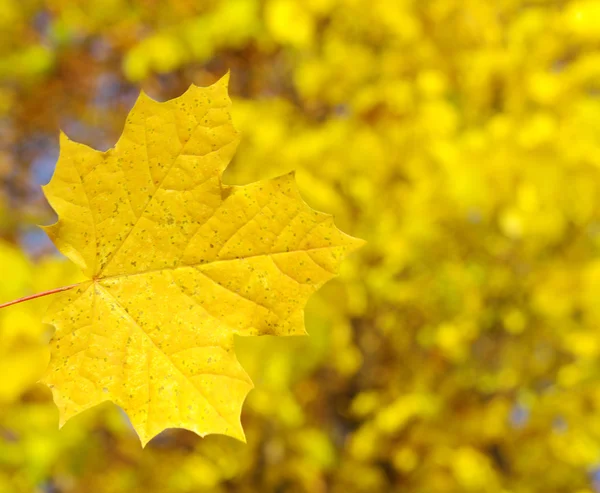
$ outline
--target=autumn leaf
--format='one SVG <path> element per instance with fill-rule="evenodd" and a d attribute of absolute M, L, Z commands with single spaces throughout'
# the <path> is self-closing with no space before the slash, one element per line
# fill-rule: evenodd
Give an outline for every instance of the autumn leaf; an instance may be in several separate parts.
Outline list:
<path fill-rule="evenodd" d="M 45 320 L 57 327 L 51 343 L 52 357 L 43 380 L 51 389 L 60 413 L 60 426 L 73 416 L 103 401 L 111 400 L 126 411 L 143 444 L 167 427 L 183 427 L 199 434 L 220 433 L 244 440 L 240 419 L 241 405 L 253 384 L 235 357 L 233 335 L 304 335 L 303 310 L 310 295 L 334 275 L 343 257 L 362 243 L 336 229 L 331 216 L 314 211 L 303 202 L 292 174 L 243 186 L 224 186 L 220 179 L 238 144 L 238 135 L 231 121 L 226 77 L 208 88 L 192 86 L 180 97 L 160 104 L 142 93 L 127 118 L 123 133 L 115 147 L 103 153 L 60 136 L 60 155 L 53 178 L 43 190 L 60 219 L 45 230 L 59 249 L 82 269 L 88 281 L 58 295 Z"/>

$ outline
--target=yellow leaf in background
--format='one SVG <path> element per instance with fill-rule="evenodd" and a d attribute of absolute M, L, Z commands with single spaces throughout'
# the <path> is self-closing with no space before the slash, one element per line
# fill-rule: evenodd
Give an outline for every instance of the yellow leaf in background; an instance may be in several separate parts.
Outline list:
<path fill-rule="evenodd" d="M 298 47 L 310 46 L 313 41 L 315 28 L 314 24 L 314 20 L 311 16 L 300 3 L 289 0 L 270 0 L 265 7 L 265 12 L 266 24 L 273 37 L 283 43 Z"/>
<path fill-rule="evenodd" d="M 11 402 L 17 399 L 21 394 L 35 383 L 43 373 L 48 361 L 48 349 L 43 337 L 44 329 L 35 311 L 27 308 L 21 309 L 14 307 L 7 310 L 0 319 L 0 375 L 10 375 L 10 378 L 3 378 L 0 384 L 0 403 Z"/>
<path fill-rule="evenodd" d="M 4 241 L 0 241 L 0 263 L 4 279 L 10 279 L 10 282 L 4 282 L 0 283 L 0 300 L 8 300 L 20 297 L 30 285 L 32 280 L 32 267 L 23 253 L 12 245 Z"/>
<path fill-rule="evenodd" d="M 78 264 L 88 280 L 74 289 L 61 293 L 48 311 L 47 320 L 57 328 L 51 344 L 52 358 L 43 380 L 51 389 L 60 413 L 60 423 L 100 402 L 111 400 L 126 411 L 143 444 L 167 427 L 187 428 L 201 435 L 218 432 L 244 440 L 240 419 L 241 405 L 253 385 L 234 354 L 233 335 L 304 335 L 303 306 L 314 291 L 333 276 L 344 255 L 362 243 L 336 229 L 331 216 L 314 211 L 302 201 L 292 174 L 243 186 L 223 186 L 220 179 L 238 144 L 238 135 L 231 122 L 227 77 L 207 88 L 192 86 L 183 96 L 161 104 L 142 94 L 129 114 L 122 136 L 114 148 L 104 153 L 73 142 L 61 134 L 61 152 L 53 179 L 43 190 L 60 219 L 45 230 L 61 252 Z"/>

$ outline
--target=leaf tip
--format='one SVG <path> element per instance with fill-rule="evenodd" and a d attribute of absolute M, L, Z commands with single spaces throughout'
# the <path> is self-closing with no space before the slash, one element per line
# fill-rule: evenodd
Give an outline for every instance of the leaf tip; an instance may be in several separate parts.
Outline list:
<path fill-rule="evenodd" d="M 150 104 L 157 101 L 151 97 L 148 93 L 143 90 L 145 89 L 141 89 L 137 97 L 133 107 L 130 112 L 130 116 L 135 109 L 145 108 Z M 121 135 L 120 139 L 123 136 Z"/>
<path fill-rule="evenodd" d="M 50 225 L 39 225 L 38 227 L 42 229 L 47 236 L 52 242 L 56 244 L 57 239 L 59 232 L 60 226 L 59 224 L 60 220 L 55 223 Z M 46 188 L 42 187 L 45 196 L 48 198 L 48 194 Z"/>
<path fill-rule="evenodd" d="M 66 133 L 61 129 L 59 129 L 59 145 L 62 145 L 70 141 L 70 139 Z"/>
<path fill-rule="evenodd" d="M 354 237 L 350 237 L 352 240 L 356 249 L 364 247 L 368 242 L 365 240 L 361 238 Z"/>
<path fill-rule="evenodd" d="M 216 82 L 216 84 L 221 85 L 222 85 L 226 88 L 230 87 L 229 86 L 230 78 L 231 73 L 229 69 L 228 69 L 224 75 Z"/>
<path fill-rule="evenodd" d="M 240 419 L 240 421 L 236 424 L 235 429 L 226 432 L 225 434 L 231 437 L 240 441 L 245 444 L 247 443 L 247 439 Z"/>
<path fill-rule="evenodd" d="M 349 254 L 363 247 L 367 244 L 366 240 L 348 235 L 344 235 L 346 236 L 347 246 L 346 254 Z"/>
<path fill-rule="evenodd" d="M 152 439 L 154 437 L 151 437 L 141 436 L 139 432 L 137 433 L 136 433 L 140 442 L 142 449 L 145 449 L 148 444 Z"/>

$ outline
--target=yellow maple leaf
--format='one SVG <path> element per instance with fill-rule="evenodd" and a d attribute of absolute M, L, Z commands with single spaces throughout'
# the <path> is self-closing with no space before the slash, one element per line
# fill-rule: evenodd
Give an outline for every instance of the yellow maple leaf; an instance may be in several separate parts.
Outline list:
<path fill-rule="evenodd" d="M 361 241 L 340 232 L 330 216 L 313 210 L 301 200 L 292 174 L 243 186 L 223 186 L 221 176 L 236 149 L 239 137 L 231 121 L 226 77 L 206 89 L 192 85 L 181 97 L 160 104 L 142 93 L 127 118 L 123 133 L 115 147 L 103 153 L 71 141 L 61 133 L 60 154 L 54 175 L 44 191 L 60 220 L 45 229 L 60 251 L 76 263 L 89 280 L 57 296 L 45 319 L 57 328 L 51 343 L 52 359 L 42 380 L 50 387 L 60 412 L 60 423 L 98 403 L 110 400 L 125 409 L 143 444 L 167 427 L 182 427 L 200 434 L 221 433 L 245 440 L 240 421 L 241 405 L 253 384 L 233 354 L 233 335 L 305 335 L 303 312 L 308 297 L 334 274 L 344 255 L 361 245 Z"/>

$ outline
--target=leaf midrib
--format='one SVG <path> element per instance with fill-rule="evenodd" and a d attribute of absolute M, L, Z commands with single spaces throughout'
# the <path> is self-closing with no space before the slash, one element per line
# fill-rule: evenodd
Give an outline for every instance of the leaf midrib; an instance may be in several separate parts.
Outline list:
<path fill-rule="evenodd" d="M 190 132 L 190 136 L 186 142 L 182 142 L 181 148 L 177 154 L 173 159 L 168 169 L 145 204 L 140 214 L 122 241 L 112 252 L 104 265 L 94 277 L 97 279 L 101 278 L 101 275 L 110 264 L 124 245 L 132 233 L 136 228 L 139 222 L 144 215 L 149 205 L 154 199 L 156 195 L 173 169 L 178 159 L 183 153 L 192 136 L 201 125 L 202 127 L 202 119 L 207 115 L 210 110 L 221 107 L 217 107 L 213 108 L 209 107 L 204 116 L 196 120 L 196 124 Z M 145 140 L 144 147 L 146 151 L 147 159 L 147 166 L 149 166 L 149 162 L 147 136 L 146 137 L 147 131 L 146 121 L 144 121 L 144 138 Z M 97 257 L 95 261 L 97 265 Z M 115 145 L 115 152 L 117 149 Z"/>
<path fill-rule="evenodd" d="M 331 245 L 333 246 L 318 247 L 303 249 L 299 249 L 287 251 L 262 253 L 249 255 L 228 259 L 218 259 L 206 262 L 191 264 L 186 264 L 170 267 L 163 267 L 130 273 L 118 274 L 110 276 L 100 277 L 93 279 L 94 281 L 99 282 L 139 276 L 164 271 L 172 271 L 185 268 L 195 268 L 204 266 L 208 266 L 219 263 L 243 261 L 249 259 L 263 256 L 268 257 L 280 255 L 303 253 L 326 250 L 341 249 L 346 248 L 346 245 Z"/>

